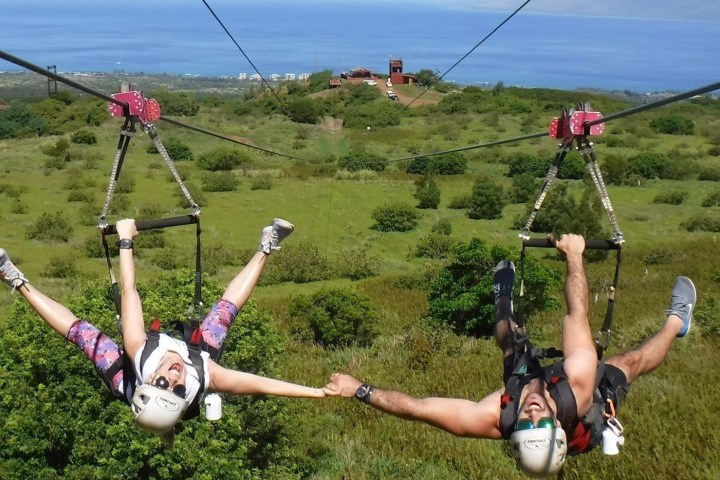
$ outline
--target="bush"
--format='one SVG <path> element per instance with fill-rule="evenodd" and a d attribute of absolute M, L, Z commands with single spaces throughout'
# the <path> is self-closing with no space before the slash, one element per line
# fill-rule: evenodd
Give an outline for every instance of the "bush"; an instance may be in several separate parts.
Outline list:
<path fill-rule="evenodd" d="M 663 204 L 678 205 L 682 204 L 688 195 L 688 191 L 676 190 L 669 190 L 660 192 L 654 199 L 653 202 L 655 204 Z"/>
<path fill-rule="evenodd" d="M 293 298 L 290 305 L 290 314 L 308 323 L 313 333 L 316 342 L 329 347 L 342 347 L 355 344 L 362 345 L 369 345 L 374 335 L 373 330 L 377 317 L 369 297 L 358 293 L 342 289 L 324 289 L 310 296 L 304 295 Z"/>
<path fill-rule="evenodd" d="M 440 203 L 441 197 L 441 192 L 435 181 L 430 176 L 426 176 L 415 181 L 416 187 L 416 192 L 415 196 L 419 202 L 417 208 L 424 209 L 437 209 Z"/>
<path fill-rule="evenodd" d="M 720 167 L 706 167 L 701 169 L 700 170 L 698 176 L 698 180 L 713 181 L 720 181 Z"/>
<path fill-rule="evenodd" d="M 188 146 L 181 141 L 175 138 L 171 138 L 164 142 L 163 145 L 170 158 L 175 162 L 182 161 L 192 161 L 194 158 L 192 151 Z M 147 149 L 147 153 L 154 154 L 159 154 L 159 153 L 154 143 L 151 143 Z"/>
<path fill-rule="evenodd" d="M 682 135 L 692 135 L 694 132 L 694 122 L 690 119 L 677 115 L 668 115 L 652 120 L 650 123 L 650 127 L 656 132 L 665 134 Z"/>
<path fill-rule="evenodd" d="M 369 246 L 353 246 L 340 252 L 336 259 L 332 262 L 333 266 L 333 278 L 347 278 L 353 280 L 358 280 L 377 275 L 381 262 L 379 258 L 368 254 Z"/>
<path fill-rule="evenodd" d="M 428 298 L 431 317 L 436 321 L 449 325 L 457 332 L 466 334 L 488 336 L 492 335 L 495 321 L 495 311 L 492 284 L 492 277 L 495 267 L 499 261 L 506 258 L 517 261 L 516 255 L 511 255 L 509 249 L 499 246 L 495 246 L 489 249 L 483 241 L 476 238 L 467 243 L 458 243 L 453 248 L 453 260 L 437 276 L 432 283 Z M 542 266 L 533 256 L 527 256 L 525 263 L 525 285 L 524 316 L 531 316 L 536 312 L 554 309 L 560 306 L 551 293 L 561 285 L 561 275 L 556 271 Z"/>
<path fill-rule="evenodd" d="M 462 153 L 456 152 L 440 154 L 427 157 L 421 157 L 413 159 L 406 169 L 407 173 L 415 174 L 458 175 L 464 174 L 467 168 L 467 160 Z"/>
<path fill-rule="evenodd" d="M 516 153 L 510 157 L 509 164 L 508 176 L 512 177 L 523 174 L 529 174 L 535 177 L 545 177 L 552 162 L 550 158 L 524 153 Z"/>
<path fill-rule="evenodd" d="M 202 187 L 204 192 L 226 192 L 233 191 L 238 187 L 239 182 L 236 176 L 232 172 L 213 171 L 204 173 L 202 180 Z"/>
<path fill-rule="evenodd" d="M 682 222 L 680 226 L 690 232 L 701 231 L 716 232 L 720 232 L 720 216 L 716 215 L 697 215 L 685 222 Z"/>
<path fill-rule="evenodd" d="M 449 236 L 452 232 L 452 224 L 448 218 L 441 218 L 434 223 L 431 228 L 431 232 Z"/>
<path fill-rule="evenodd" d="M 292 248 L 284 248 L 279 251 L 273 252 L 273 261 L 267 264 L 260 279 L 260 284 L 267 285 L 285 282 L 305 283 L 329 279 L 332 275 L 332 266 L 330 261 L 315 244 L 304 242 L 292 244 Z"/>
<path fill-rule="evenodd" d="M 481 179 L 476 182 L 473 189 L 470 208 L 468 212 L 468 217 L 472 219 L 498 219 L 502 217 L 502 211 L 506 203 L 506 198 L 504 190 L 502 186 L 488 179 Z"/>
<path fill-rule="evenodd" d="M 642 153 L 629 159 L 627 170 L 628 174 L 633 174 L 645 179 L 664 178 L 668 169 L 669 164 L 669 160 L 665 155 L 656 153 Z"/>
<path fill-rule="evenodd" d="M 528 173 L 525 173 L 512 177 L 512 186 L 508 196 L 512 203 L 525 203 L 536 198 L 540 191 L 540 181 L 534 176 Z"/>
<path fill-rule="evenodd" d="M 447 208 L 462 210 L 471 208 L 472 202 L 472 195 L 465 195 L 452 198 Z"/>
<path fill-rule="evenodd" d="M 703 200 L 702 205 L 703 207 L 707 207 L 720 206 L 720 190 L 711 193 Z"/>
<path fill-rule="evenodd" d="M 418 223 L 420 216 L 411 206 L 399 203 L 389 204 L 376 208 L 372 213 L 372 218 L 376 223 L 370 228 L 384 232 L 405 232 L 415 229 Z"/>
<path fill-rule="evenodd" d="M 272 177 L 269 175 L 260 175 L 253 178 L 251 182 L 251 190 L 271 190 L 274 185 Z"/>
<path fill-rule="evenodd" d="M 582 157 L 582 156 L 575 152 L 569 152 L 566 156 L 561 165 L 556 176 L 560 179 L 570 179 L 579 180 L 583 178 L 586 170 L 585 162 Z"/>
<path fill-rule="evenodd" d="M 338 163 L 339 167 L 352 172 L 363 170 L 384 171 L 387 167 L 388 163 L 387 159 L 377 154 L 365 152 L 361 152 L 341 157 Z"/>
<path fill-rule="evenodd" d="M 211 152 L 201 155 L 196 162 L 198 167 L 203 170 L 214 171 L 228 171 L 244 164 L 249 163 L 248 157 L 239 151 L 221 148 Z"/>
<path fill-rule="evenodd" d="M 60 278 L 64 279 L 71 278 L 77 278 L 79 273 L 76 263 L 77 258 L 73 254 L 60 257 L 51 257 L 44 270 L 44 276 L 48 278 Z"/>
<path fill-rule="evenodd" d="M 91 145 L 97 143 L 97 139 L 94 133 L 86 130 L 81 130 L 71 135 L 71 142 L 75 144 L 82 144 Z"/>
<path fill-rule="evenodd" d="M 73 232 L 73 228 L 60 211 L 53 214 L 49 213 L 44 213 L 33 222 L 26 232 L 26 239 L 31 240 L 38 240 L 48 242 L 58 241 L 63 242 L 68 242 Z"/>
<path fill-rule="evenodd" d="M 448 257 L 451 255 L 454 242 L 449 236 L 437 233 L 430 233 L 432 234 L 421 237 L 415 248 L 414 257 L 439 259 Z"/>

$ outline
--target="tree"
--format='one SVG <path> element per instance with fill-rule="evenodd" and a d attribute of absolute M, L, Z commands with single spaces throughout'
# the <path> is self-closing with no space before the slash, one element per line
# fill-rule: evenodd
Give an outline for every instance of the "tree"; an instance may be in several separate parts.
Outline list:
<path fill-rule="evenodd" d="M 297 123 L 316 124 L 323 113 L 323 105 L 317 101 L 307 97 L 298 97 L 291 100 L 288 105 L 289 115 L 292 121 Z"/>
<path fill-rule="evenodd" d="M 369 344 L 374 335 L 374 326 L 377 321 L 377 315 L 369 297 L 355 292 L 343 289 L 324 289 L 310 296 L 301 295 L 293 299 L 290 306 L 290 314 L 295 317 L 307 322 L 317 343 L 330 347 L 340 347 L 354 344 L 365 345 Z"/>
<path fill-rule="evenodd" d="M 440 76 L 439 71 L 435 70 L 427 69 L 423 69 L 416 73 L 415 76 L 417 84 L 423 87 L 430 87 L 436 83 L 440 80 Z"/>
<path fill-rule="evenodd" d="M 473 188 L 470 208 L 468 212 L 468 217 L 472 219 L 497 219 L 502 217 L 502 211 L 506 203 L 506 196 L 503 187 L 488 178 L 482 178 L 476 182 Z"/>
<path fill-rule="evenodd" d="M 442 270 L 432 282 L 428 298 L 431 317 L 436 321 L 450 325 L 455 331 L 466 334 L 484 336 L 492 335 L 495 318 L 494 298 L 492 292 L 492 277 L 495 267 L 500 260 L 507 258 L 517 262 L 517 256 L 508 249 L 497 245 L 490 248 L 480 239 L 474 238 L 468 242 L 455 244 L 452 250 L 453 258 L 450 264 Z M 525 259 L 525 290 L 524 315 L 531 316 L 536 312 L 554 309 L 560 305 L 552 294 L 560 286 L 561 278 L 559 272 L 543 267 L 532 256 Z"/>
<path fill-rule="evenodd" d="M 430 175 L 426 175 L 416 181 L 416 193 L 415 195 L 419 202 L 418 208 L 423 209 L 437 209 L 440 203 L 441 195 L 440 189 Z"/>

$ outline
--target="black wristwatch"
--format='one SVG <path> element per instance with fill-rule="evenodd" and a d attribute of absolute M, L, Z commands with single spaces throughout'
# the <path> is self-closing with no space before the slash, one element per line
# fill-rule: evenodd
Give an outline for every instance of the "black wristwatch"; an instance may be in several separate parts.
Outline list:
<path fill-rule="evenodd" d="M 117 246 L 121 249 L 132 249 L 133 247 L 133 242 L 131 239 L 123 238 L 125 239 L 121 239 L 117 242 Z"/>
<path fill-rule="evenodd" d="M 370 403 L 371 396 L 374 390 L 374 385 L 363 384 L 359 386 L 355 393 L 355 397 L 365 403 Z"/>

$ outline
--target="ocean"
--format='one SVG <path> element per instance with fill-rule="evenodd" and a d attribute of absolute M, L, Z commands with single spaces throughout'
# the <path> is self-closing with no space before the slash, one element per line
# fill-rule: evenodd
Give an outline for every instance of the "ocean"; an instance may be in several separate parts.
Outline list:
<path fill-rule="evenodd" d="M 206 0 L 237 42 L 237 47 L 201 0 L 127 0 L 123 2 L 68 0 L 61 2 L 42 0 L 0 0 L 0 49 L 39 66 L 55 65 L 58 72 L 92 72 L 161 73 L 210 76 L 249 76 L 259 71 L 264 77 L 329 70 L 337 74 L 359 66 L 387 75 L 390 58 L 402 58 L 406 74 L 429 68 L 443 76 L 444 80 L 464 85 L 503 84 L 566 89 L 591 88 L 639 92 L 688 91 L 720 80 L 720 23 L 579 16 L 518 13 L 457 65 L 452 67 L 511 13 L 458 8 L 436 4 L 367 1 Z M 22 68 L 0 60 L 0 71 L 18 71 Z"/>

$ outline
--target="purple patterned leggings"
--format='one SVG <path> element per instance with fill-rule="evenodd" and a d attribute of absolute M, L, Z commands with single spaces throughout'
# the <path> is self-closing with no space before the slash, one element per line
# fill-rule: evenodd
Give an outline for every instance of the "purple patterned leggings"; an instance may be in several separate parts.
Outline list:
<path fill-rule="evenodd" d="M 92 324 L 84 320 L 79 319 L 70 326 L 67 336 L 67 340 L 75 344 L 93 363 L 103 379 L 113 389 L 114 393 L 122 395 L 123 369 L 111 369 L 123 356 L 123 352 L 116 342 Z M 230 302 L 221 299 L 212 309 L 205 318 L 200 328 L 203 339 L 208 345 L 219 350 L 222 346 L 229 330 L 239 310 Z M 117 370 L 110 379 L 107 372 Z"/>

